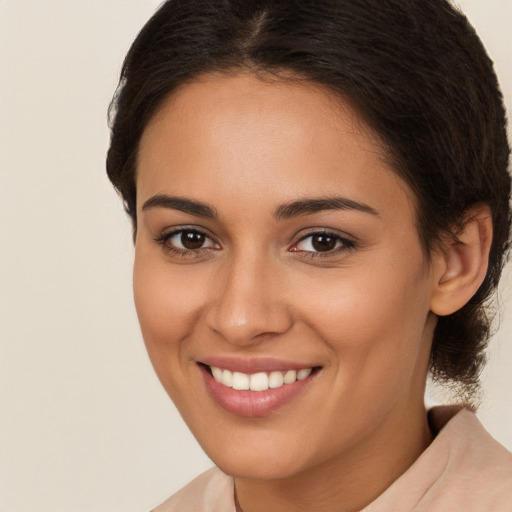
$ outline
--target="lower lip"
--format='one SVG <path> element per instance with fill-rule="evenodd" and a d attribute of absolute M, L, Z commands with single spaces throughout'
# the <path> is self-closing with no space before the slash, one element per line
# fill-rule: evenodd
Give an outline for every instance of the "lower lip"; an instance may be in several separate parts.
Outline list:
<path fill-rule="evenodd" d="M 221 407 L 228 412 L 239 416 L 248 417 L 260 417 L 269 415 L 289 402 L 306 388 L 314 377 L 317 372 L 313 373 L 304 380 L 298 380 L 290 384 L 285 384 L 278 388 L 270 388 L 264 391 L 235 390 L 217 382 L 209 372 L 204 365 L 199 365 L 202 374 L 207 388 L 214 401 Z"/>

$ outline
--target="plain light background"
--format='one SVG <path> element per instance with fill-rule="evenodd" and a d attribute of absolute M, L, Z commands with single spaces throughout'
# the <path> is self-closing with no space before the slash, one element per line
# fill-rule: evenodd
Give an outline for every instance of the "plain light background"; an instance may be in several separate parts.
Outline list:
<path fill-rule="evenodd" d="M 140 335 L 132 300 L 131 281 L 132 252 L 130 225 L 105 175 L 104 160 L 108 142 L 106 111 L 124 55 L 134 37 L 158 5 L 155 0 L 0 0 L 0 512 L 138 512 L 150 509 L 212 464 L 198 447 L 153 374 Z M 502 290 L 502 326 L 492 345 L 490 364 L 485 374 L 485 402 L 479 414 L 488 429 L 511 450 L 512 444 L 512 280 L 510 268 Z M 466 0 L 460 2 L 494 59 L 508 106 L 512 113 L 512 0 Z"/>

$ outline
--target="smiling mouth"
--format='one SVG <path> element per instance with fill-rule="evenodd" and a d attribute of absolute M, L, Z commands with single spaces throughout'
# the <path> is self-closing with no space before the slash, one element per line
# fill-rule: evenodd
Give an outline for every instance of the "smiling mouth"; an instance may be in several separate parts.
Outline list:
<path fill-rule="evenodd" d="M 258 392 L 265 391 L 269 389 L 276 389 L 306 379 L 316 368 L 306 368 L 298 370 L 277 371 L 267 372 L 259 372 L 250 374 L 223 369 L 215 366 L 206 366 L 215 381 L 227 387 L 235 390 L 246 391 L 248 390 Z"/>
<path fill-rule="evenodd" d="M 215 403 L 227 412 L 239 416 L 252 418 L 266 416 L 281 408 L 295 399 L 298 395 L 302 395 L 311 386 L 322 369 L 322 366 L 301 367 L 295 363 L 289 364 L 283 361 L 262 358 L 249 360 L 212 357 L 210 361 L 195 361 L 202 375 L 206 390 Z"/>

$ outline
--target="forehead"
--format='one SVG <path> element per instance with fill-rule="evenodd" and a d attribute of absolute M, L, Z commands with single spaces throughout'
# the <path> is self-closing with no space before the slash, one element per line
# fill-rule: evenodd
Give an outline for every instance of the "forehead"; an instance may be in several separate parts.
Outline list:
<path fill-rule="evenodd" d="M 375 133 L 369 128 L 351 106 L 347 100 L 320 84 L 293 76 L 281 78 L 271 75 L 257 76 L 251 73 L 240 73 L 236 75 L 210 73 L 201 75 L 194 80 L 184 84 L 167 97 L 148 124 L 142 138 L 142 146 L 148 132 L 154 131 L 154 127 L 171 120 L 189 123 L 194 120 L 206 128 L 214 128 L 218 130 L 227 125 L 238 131 L 257 121 L 260 113 L 260 119 L 265 116 L 264 123 L 269 130 L 276 127 L 280 129 L 286 125 L 288 133 L 305 128 L 310 129 L 309 135 L 314 136 L 320 124 L 332 131 L 356 132 L 368 140 L 368 147 L 384 156 L 386 152 Z M 205 126 L 203 121 L 214 116 L 220 121 L 217 126 Z M 181 131 L 185 127 L 176 125 Z M 298 116 L 303 119 L 298 123 Z"/>
<path fill-rule="evenodd" d="M 137 182 L 139 205 L 143 198 L 158 193 L 188 194 L 191 190 L 209 203 L 215 195 L 227 191 L 231 197 L 247 197 L 248 203 L 259 195 L 278 203 L 311 194 L 318 196 L 347 193 L 353 196 L 381 196 L 385 191 L 391 201 L 406 201 L 409 208 L 412 203 L 412 194 L 386 161 L 386 154 L 377 138 L 354 110 L 341 98 L 320 85 L 305 81 L 262 80 L 249 73 L 235 76 L 207 75 L 183 86 L 166 100 L 146 128 L 140 143 Z"/>

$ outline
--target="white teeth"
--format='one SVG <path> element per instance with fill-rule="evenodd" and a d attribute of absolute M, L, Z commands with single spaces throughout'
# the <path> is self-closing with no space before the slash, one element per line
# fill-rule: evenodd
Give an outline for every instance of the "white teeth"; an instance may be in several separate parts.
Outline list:
<path fill-rule="evenodd" d="M 261 373 L 252 374 L 250 377 L 250 389 L 253 391 L 263 391 L 268 389 L 269 385 L 269 379 L 266 373 L 260 372 Z"/>
<path fill-rule="evenodd" d="M 228 387 L 232 387 L 233 383 L 233 374 L 231 371 L 227 370 L 223 370 L 222 372 L 222 376 L 221 380 L 222 384 L 223 384 Z"/>
<path fill-rule="evenodd" d="M 238 372 L 233 372 L 232 385 L 233 389 L 240 390 L 249 390 L 249 376 L 246 374 Z M 224 370 L 224 372 L 226 371 L 228 370 Z"/>
<path fill-rule="evenodd" d="M 311 373 L 313 368 L 307 368 L 299 370 L 289 370 L 284 372 L 278 371 L 273 371 L 268 374 L 264 372 L 260 372 L 249 375 L 241 372 L 236 372 L 212 366 L 210 368 L 213 376 L 216 381 L 228 387 L 238 390 L 265 391 L 270 388 L 275 389 L 287 384 L 291 384 L 298 380 L 305 380 Z"/>
<path fill-rule="evenodd" d="M 220 368 L 211 366 L 211 370 L 214 377 L 217 382 L 222 382 L 222 378 L 223 372 Z"/>
<path fill-rule="evenodd" d="M 284 378 L 284 382 L 285 384 L 289 384 L 295 382 L 297 377 L 297 372 L 294 370 L 289 370 L 285 373 Z"/>
<path fill-rule="evenodd" d="M 281 387 L 284 383 L 283 375 L 282 373 L 278 371 L 273 371 L 275 372 L 271 372 L 269 376 L 268 383 L 269 388 L 276 388 Z"/>
<path fill-rule="evenodd" d="M 297 372 L 297 380 L 303 380 L 308 377 L 311 373 L 312 369 L 310 368 L 306 369 L 302 369 Z"/>

